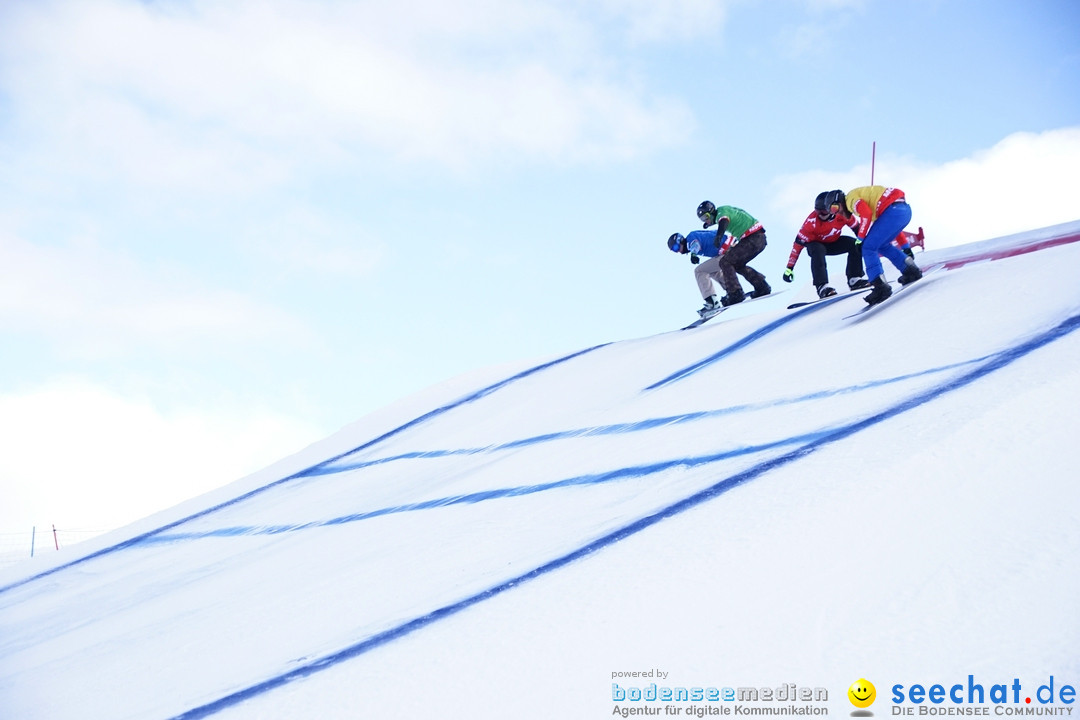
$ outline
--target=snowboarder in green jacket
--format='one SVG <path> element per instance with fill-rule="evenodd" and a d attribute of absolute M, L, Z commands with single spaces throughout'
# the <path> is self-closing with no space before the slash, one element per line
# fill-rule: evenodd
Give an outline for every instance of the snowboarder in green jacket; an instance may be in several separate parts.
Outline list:
<path fill-rule="evenodd" d="M 715 206 L 711 201 L 704 201 L 698 206 L 697 215 L 706 230 L 716 225 L 715 245 L 719 248 L 719 254 L 702 264 L 710 267 L 699 268 L 698 272 L 705 273 L 717 280 L 727 294 L 718 301 L 723 307 L 744 301 L 745 295 L 737 275 L 741 275 L 754 287 L 749 296 L 755 298 L 770 294 L 771 288 L 762 274 L 747 264 L 762 252 L 767 244 L 765 230 L 759 221 L 744 210 L 731 206 Z M 716 301 L 714 297 L 706 299 L 706 305 Z"/>

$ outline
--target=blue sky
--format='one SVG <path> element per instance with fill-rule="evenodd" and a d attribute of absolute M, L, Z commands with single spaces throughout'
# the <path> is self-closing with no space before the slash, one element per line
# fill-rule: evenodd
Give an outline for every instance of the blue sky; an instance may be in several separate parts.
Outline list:
<path fill-rule="evenodd" d="M 872 142 L 877 142 L 876 181 L 905 188 L 929 245 L 937 247 L 1080 219 L 1074 169 L 1080 164 L 1080 9 L 1073 3 L 807 1 L 543 2 L 500 0 L 369 2 L 45 1 L 0 4 L 0 462 L 0 530 L 47 523 L 105 529 L 233 479 L 420 389 L 468 371 L 660 332 L 686 324 L 700 303 L 688 263 L 665 250 L 666 236 L 698 227 L 693 211 L 702 199 L 740 205 L 764 221 L 770 245 L 756 264 L 776 288 L 795 232 L 818 191 L 868 182 Z M 147 476 L 139 449 L 176 454 L 176 468 Z M 810 268 L 803 258 L 795 281 L 806 283 Z"/>

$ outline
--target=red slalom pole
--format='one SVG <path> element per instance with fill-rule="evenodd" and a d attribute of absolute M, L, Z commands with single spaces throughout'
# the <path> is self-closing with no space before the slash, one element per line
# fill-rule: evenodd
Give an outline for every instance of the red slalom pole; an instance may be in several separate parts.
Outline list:
<path fill-rule="evenodd" d="M 874 183 L 874 179 L 876 159 L 876 141 L 873 141 L 872 148 L 872 154 L 871 177 L 871 187 Z"/>

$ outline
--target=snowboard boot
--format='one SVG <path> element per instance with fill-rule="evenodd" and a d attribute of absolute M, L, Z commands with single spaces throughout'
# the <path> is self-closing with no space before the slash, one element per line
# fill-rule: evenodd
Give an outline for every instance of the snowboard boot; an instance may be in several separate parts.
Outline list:
<path fill-rule="evenodd" d="M 887 299 L 892 294 L 892 290 L 889 284 L 884 280 L 883 276 L 878 276 L 871 283 L 873 289 L 863 299 L 870 305 L 875 305 Z"/>
<path fill-rule="evenodd" d="M 822 284 L 817 286 L 816 287 L 817 294 L 820 299 L 833 296 L 837 294 L 836 290 L 826 284 Z"/>
<path fill-rule="evenodd" d="M 749 295 L 752 298 L 757 298 L 766 296 L 771 294 L 771 287 L 762 279 L 759 284 L 755 288 Z"/>
<path fill-rule="evenodd" d="M 731 293 L 725 295 L 720 299 L 720 303 L 725 307 L 740 303 L 745 299 L 745 294 L 740 290 L 737 294 Z"/>
<path fill-rule="evenodd" d="M 898 280 L 901 285 L 907 285 L 922 278 L 923 274 L 913 259 L 909 258 L 906 263 L 905 269 Z"/>
<path fill-rule="evenodd" d="M 725 307 L 716 301 L 716 295 L 711 295 L 705 299 L 705 304 L 701 309 L 696 312 L 703 318 L 711 317 L 725 308 Z"/>
<path fill-rule="evenodd" d="M 863 277 L 848 278 L 849 290 L 852 291 L 859 290 L 870 286 L 870 282 Z"/>

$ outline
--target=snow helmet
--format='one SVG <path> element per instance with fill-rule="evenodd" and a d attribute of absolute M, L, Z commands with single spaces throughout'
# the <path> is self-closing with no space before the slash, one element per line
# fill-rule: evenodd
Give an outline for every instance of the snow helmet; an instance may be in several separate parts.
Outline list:
<path fill-rule="evenodd" d="M 686 238 L 681 234 L 676 232 L 669 237 L 667 243 L 670 250 L 677 253 L 684 252 L 681 248 L 685 247 Z"/>
<path fill-rule="evenodd" d="M 825 199 L 828 194 L 828 191 L 823 191 L 817 195 L 815 199 L 814 206 L 815 211 L 819 214 L 825 214 Z"/>
<path fill-rule="evenodd" d="M 837 189 L 820 193 L 815 200 L 815 210 L 819 215 L 832 217 L 841 210 L 846 210 L 846 199 L 845 195 L 842 191 Z"/>
<path fill-rule="evenodd" d="M 715 205 L 710 201 L 706 200 L 699 204 L 697 211 L 697 217 L 704 222 L 710 223 L 715 219 L 714 217 L 716 209 Z"/>

